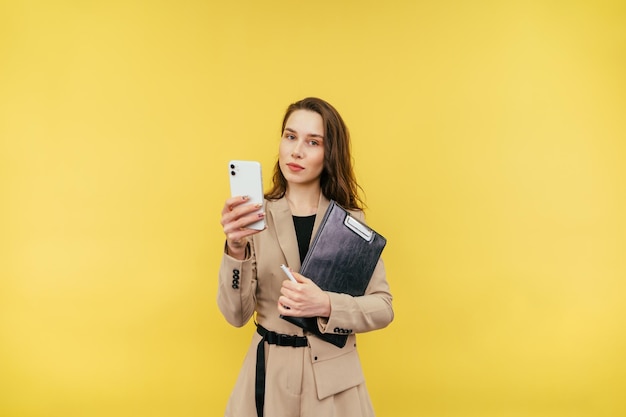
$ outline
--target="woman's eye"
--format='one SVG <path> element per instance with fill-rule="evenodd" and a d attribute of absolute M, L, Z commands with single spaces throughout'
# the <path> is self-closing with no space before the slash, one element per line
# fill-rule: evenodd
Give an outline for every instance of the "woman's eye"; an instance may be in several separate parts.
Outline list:
<path fill-rule="evenodd" d="M 308 143 L 313 146 L 318 146 L 319 144 L 319 142 L 315 140 L 312 140 Z"/>

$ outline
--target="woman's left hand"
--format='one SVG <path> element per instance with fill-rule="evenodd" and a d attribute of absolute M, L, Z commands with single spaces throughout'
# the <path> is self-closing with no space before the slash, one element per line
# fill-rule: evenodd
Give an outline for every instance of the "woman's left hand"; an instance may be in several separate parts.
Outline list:
<path fill-rule="evenodd" d="M 289 280 L 282 281 L 281 294 L 278 301 L 278 307 L 279 313 L 286 316 L 301 317 L 329 317 L 331 312 L 330 296 L 320 288 L 311 280 L 296 272 L 291 271 L 297 282 Z"/>

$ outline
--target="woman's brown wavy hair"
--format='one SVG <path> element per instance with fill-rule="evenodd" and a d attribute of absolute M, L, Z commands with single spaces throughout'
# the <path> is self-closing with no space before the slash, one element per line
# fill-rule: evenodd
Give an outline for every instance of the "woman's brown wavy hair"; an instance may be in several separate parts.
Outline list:
<path fill-rule="evenodd" d="M 284 131 L 287 120 L 292 113 L 297 110 L 306 110 L 316 112 L 322 117 L 324 128 L 324 165 L 320 179 L 321 191 L 326 198 L 334 200 L 345 209 L 362 210 L 365 205 L 359 194 L 360 187 L 357 182 L 354 173 L 352 163 L 350 137 L 348 129 L 340 115 L 334 107 L 322 99 L 312 97 L 308 97 L 289 105 L 283 118 L 281 135 Z M 287 182 L 281 171 L 277 160 L 274 169 L 272 187 L 265 196 L 268 200 L 274 200 L 284 197 L 287 186 Z"/>

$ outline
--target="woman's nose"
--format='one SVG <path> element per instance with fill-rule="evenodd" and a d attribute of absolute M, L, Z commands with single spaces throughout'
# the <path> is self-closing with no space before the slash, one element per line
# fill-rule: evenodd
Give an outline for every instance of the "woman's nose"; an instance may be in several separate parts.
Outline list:
<path fill-rule="evenodd" d="M 291 156 L 295 158 L 302 158 L 301 147 L 301 145 L 299 141 L 297 144 L 295 144 L 292 150 Z"/>

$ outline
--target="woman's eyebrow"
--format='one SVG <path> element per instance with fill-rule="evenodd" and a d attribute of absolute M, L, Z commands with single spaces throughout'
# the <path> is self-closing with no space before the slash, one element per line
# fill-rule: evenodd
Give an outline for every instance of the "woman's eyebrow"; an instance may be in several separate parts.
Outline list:
<path fill-rule="evenodd" d="M 321 139 L 324 139 L 324 136 L 319 134 L 311 133 L 310 133 L 305 136 L 309 137 L 313 137 Z M 285 127 L 285 131 L 292 133 L 297 133 L 297 131 L 291 128 L 287 127 Z"/>

